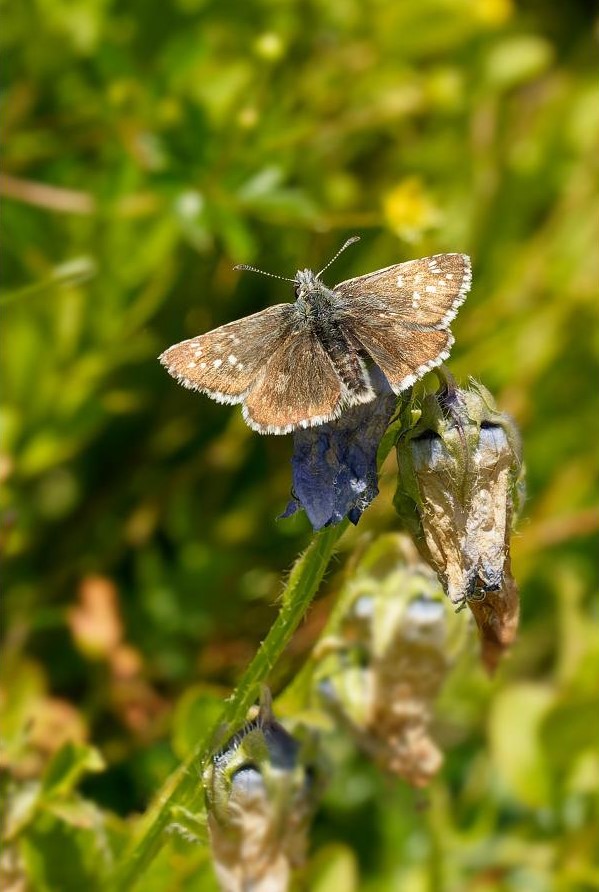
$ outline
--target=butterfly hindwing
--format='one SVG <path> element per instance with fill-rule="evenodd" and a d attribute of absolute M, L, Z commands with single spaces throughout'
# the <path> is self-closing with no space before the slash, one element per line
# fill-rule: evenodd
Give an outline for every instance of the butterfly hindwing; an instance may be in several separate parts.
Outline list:
<path fill-rule="evenodd" d="M 290 330 L 292 326 L 292 304 L 281 304 L 270 307 L 255 314 L 227 324 L 205 334 L 184 341 L 169 348 L 161 355 L 160 360 L 172 376 L 187 388 L 200 391 L 221 402 L 230 403 L 242 402 L 245 395 L 259 376 L 272 352 Z"/>
<path fill-rule="evenodd" d="M 393 324 L 379 325 L 365 320 L 360 326 L 354 329 L 354 335 L 359 341 L 364 349 L 384 374 L 395 393 L 399 393 L 412 385 L 429 371 L 439 365 L 448 358 L 454 340 L 450 330 L 429 328 L 418 331 L 408 328 L 398 321 Z"/>
<path fill-rule="evenodd" d="M 340 413 L 344 399 L 344 387 L 327 353 L 319 340 L 308 326 L 294 332 L 282 341 L 266 364 L 261 374 L 247 396 L 243 409 L 244 417 L 249 426 L 261 433 L 286 433 L 298 428 L 313 426 L 330 420 Z"/>

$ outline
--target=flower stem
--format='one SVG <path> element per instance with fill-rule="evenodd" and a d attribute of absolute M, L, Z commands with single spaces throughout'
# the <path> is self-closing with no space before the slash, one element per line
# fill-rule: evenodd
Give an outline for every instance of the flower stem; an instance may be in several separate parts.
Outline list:
<path fill-rule="evenodd" d="M 142 820 L 132 848 L 125 853 L 110 888 L 124 892 L 132 889 L 164 841 L 164 833 L 171 819 L 173 806 L 182 806 L 192 811 L 201 809 L 203 805 L 202 771 L 206 761 L 222 741 L 223 728 L 227 737 L 246 720 L 247 711 L 256 701 L 262 684 L 290 640 L 318 589 L 338 541 L 349 523 L 345 520 L 337 526 L 328 528 L 315 535 L 308 547 L 295 563 L 286 585 L 279 614 L 232 696 L 226 703 L 216 724 L 202 737 L 189 757 L 169 778 Z"/>
<path fill-rule="evenodd" d="M 166 830 L 172 818 L 172 809 L 177 806 L 193 812 L 200 811 L 204 805 L 202 774 L 205 764 L 221 743 L 223 734 L 228 737 L 245 722 L 248 710 L 257 700 L 263 683 L 286 647 L 318 590 L 338 541 L 348 527 L 348 519 L 335 526 L 326 528 L 315 535 L 305 551 L 297 560 L 291 572 L 282 596 L 282 605 L 278 616 L 241 679 L 234 693 L 226 702 L 217 723 L 204 734 L 190 755 L 168 779 L 142 819 L 132 845 L 126 852 L 118 865 L 109 892 L 130 892 L 134 887 L 164 842 Z M 399 421 L 389 426 L 380 444 L 378 452 L 378 469 L 392 449 L 397 433 Z"/>

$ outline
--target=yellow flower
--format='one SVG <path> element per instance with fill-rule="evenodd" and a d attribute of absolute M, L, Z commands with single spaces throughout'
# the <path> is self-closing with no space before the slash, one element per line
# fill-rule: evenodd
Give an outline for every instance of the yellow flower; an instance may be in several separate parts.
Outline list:
<path fill-rule="evenodd" d="M 414 176 L 405 179 L 401 182 L 384 197 L 383 202 L 384 217 L 389 228 L 406 241 L 411 242 L 417 241 L 425 231 L 435 227 L 440 223 L 441 213 L 428 194 L 424 185 L 419 177 Z"/>
<path fill-rule="evenodd" d="M 477 19 L 485 25 L 494 26 L 500 26 L 506 23 L 513 15 L 514 9 L 512 0 L 477 0 L 474 6 L 474 12 Z"/>
<path fill-rule="evenodd" d="M 275 62 L 282 58 L 285 53 L 285 44 L 279 35 L 273 32 L 264 32 L 258 36 L 254 43 L 254 50 L 259 57 L 271 62 Z"/>

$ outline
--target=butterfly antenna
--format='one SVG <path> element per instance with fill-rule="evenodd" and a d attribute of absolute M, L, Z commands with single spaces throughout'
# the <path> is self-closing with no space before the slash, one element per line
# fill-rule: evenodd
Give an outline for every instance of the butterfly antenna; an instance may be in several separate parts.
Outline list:
<path fill-rule="evenodd" d="M 352 244 L 360 240 L 360 236 L 353 236 L 347 240 L 332 258 L 321 271 L 317 274 L 316 278 L 319 278 L 322 274 L 322 273 L 328 269 L 344 250 Z"/>
<path fill-rule="evenodd" d="M 250 271 L 261 274 L 265 276 L 293 283 L 295 283 L 294 279 L 289 278 L 267 272 L 246 264 L 239 264 L 232 267 L 236 270 L 241 270 Z"/>

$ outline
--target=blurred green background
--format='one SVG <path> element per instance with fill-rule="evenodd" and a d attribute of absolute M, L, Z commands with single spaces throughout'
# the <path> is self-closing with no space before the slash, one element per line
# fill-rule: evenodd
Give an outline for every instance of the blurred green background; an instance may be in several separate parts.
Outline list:
<path fill-rule="evenodd" d="M 594 11 L 590 2 L 486 0 L 288 0 L 238 3 L 190 0 L 111 3 L 106 0 L 25 0 L 3 10 L 2 163 L 2 537 L 4 560 L 2 695 L 3 716 L 2 785 L 12 795 L 31 787 L 65 739 L 97 747 L 106 765 L 71 794 L 89 820 L 49 810 L 29 815 L 3 868 L 14 889 L 97 889 L 100 867 L 128 835 L 127 816 L 140 811 L 189 748 L 211 702 L 231 690 L 275 616 L 282 577 L 311 534 L 304 516 L 276 521 L 289 496 L 292 437 L 261 437 L 245 428 L 238 411 L 184 390 L 165 374 L 155 357 L 170 344 L 292 296 L 287 284 L 233 271 L 234 263 L 249 262 L 285 276 L 304 266 L 318 269 L 351 233 L 363 236 L 327 275 L 330 283 L 403 260 L 443 251 L 465 251 L 473 256 L 474 287 L 454 326 L 456 344 L 449 367 L 462 382 L 472 375 L 488 386 L 523 431 L 529 495 L 514 546 L 515 571 L 523 592 L 520 641 L 494 680 L 485 677 L 473 652 L 440 703 L 439 738 L 446 752 L 446 767 L 425 797 L 379 775 L 357 755 L 332 786 L 314 825 L 312 886 L 316 890 L 599 890 L 597 793 L 599 786 L 597 659 L 597 451 L 599 86 L 593 64 Z M 142 889 L 215 889 L 205 850 L 172 840 L 151 868 Z M 330 608 L 338 577 L 335 571 L 275 676 L 280 689 L 309 650 Z M 393 461 L 387 463 L 379 498 L 343 543 L 341 560 L 365 534 L 393 528 Z"/>

